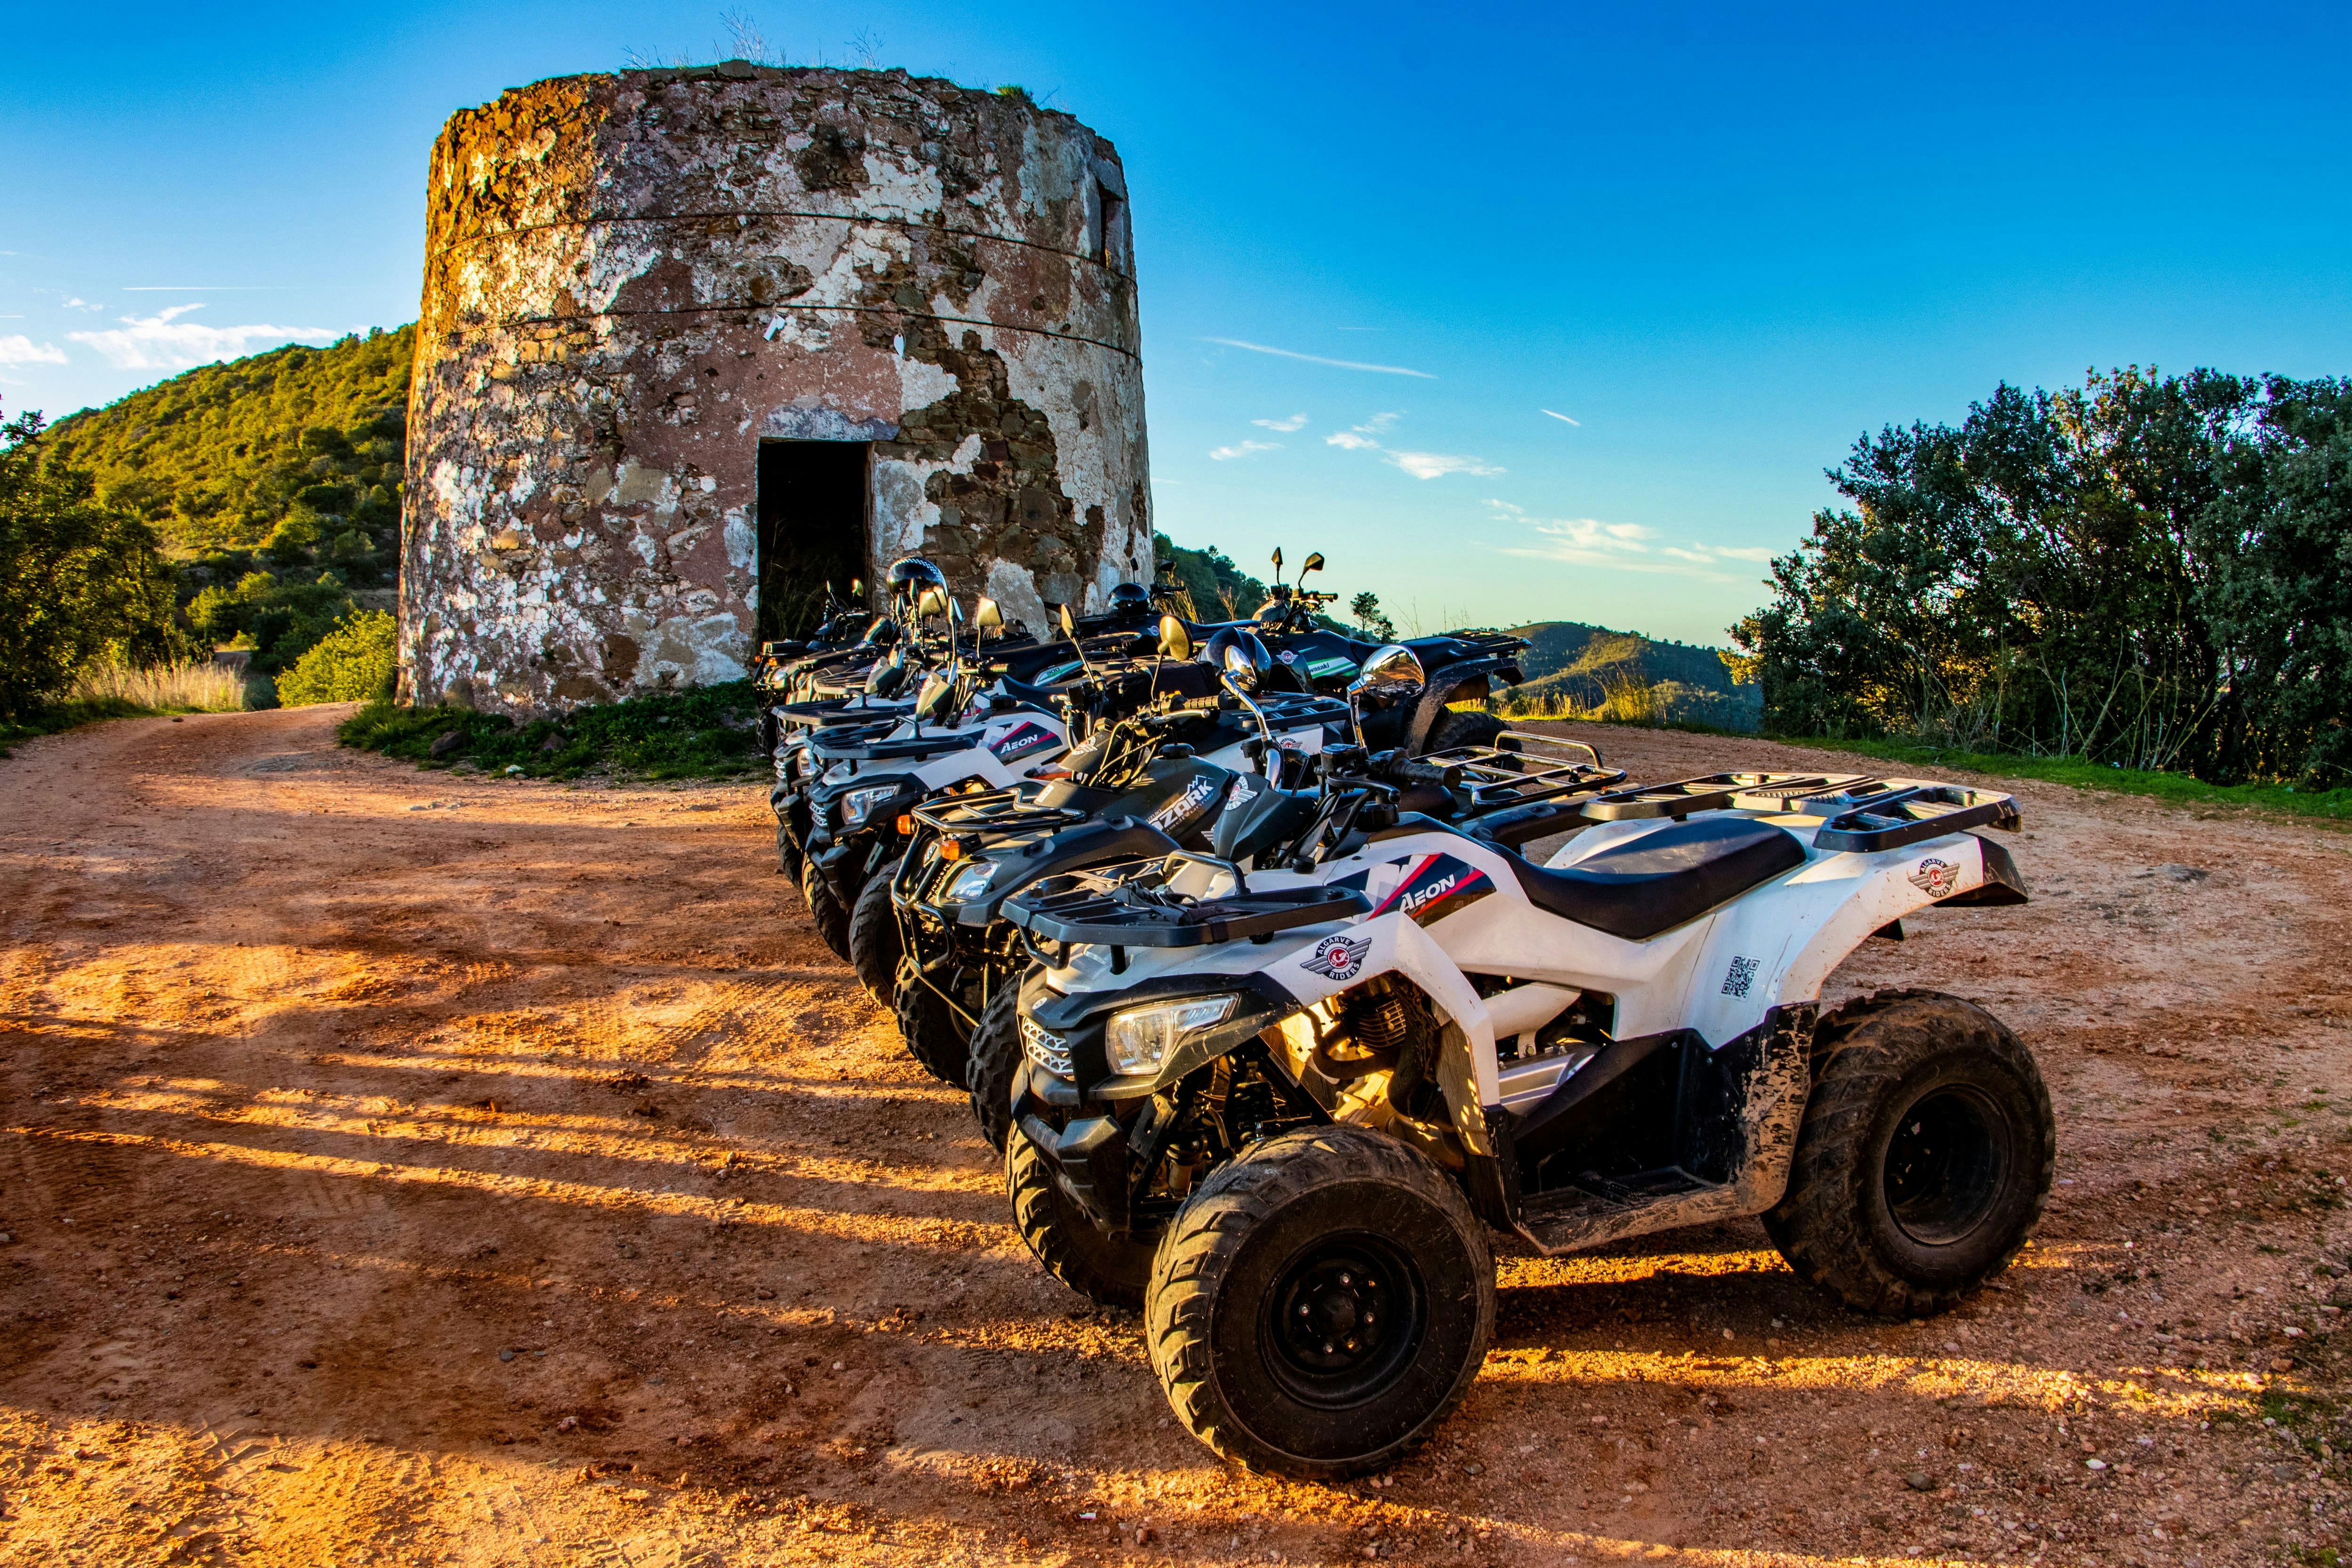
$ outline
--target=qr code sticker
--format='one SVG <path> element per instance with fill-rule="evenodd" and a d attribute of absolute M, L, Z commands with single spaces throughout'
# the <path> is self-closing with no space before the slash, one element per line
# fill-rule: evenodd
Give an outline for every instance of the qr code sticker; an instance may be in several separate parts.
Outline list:
<path fill-rule="evenodd" d="M 1721 989 L 1721 994 L 1727 996 L 1743 998 L 1748 995 L 1759 966 L 1759 961 L 1754 958 L 1734 956 Z"/>

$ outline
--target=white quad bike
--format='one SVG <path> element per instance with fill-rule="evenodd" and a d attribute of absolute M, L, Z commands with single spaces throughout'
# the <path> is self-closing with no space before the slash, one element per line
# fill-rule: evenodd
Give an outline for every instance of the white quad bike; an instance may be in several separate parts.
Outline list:
<path fill-rule="evenodd" d="M 1737 773 L 1510 804 L 1525 757 L 1493 751 L 1461 766 L 1457 788 L 1495 795 L 1483 818 L 1448 826 L 1361 789 L 1332 794 L 1283 870 L 1247 870 L 1193 853 L 1044 881 L 1006 905 L 1038 959 L 1019 997 L 1027 1069 L 1014 1089 L 1007 1176 L 1019 1228 L 1049 1270 L 1097 1300 L 1142 1307 L 1149 1355 L 1178 1418 L 1216 1451 L 1250 1466 L 1318 1478 L 1382 1468 L 1420 1443 L 1464 1394 L 1481 1363 L 1495 1314 L 1489 1226 L 1547 1256 L 1670 1228 L 1757 1215 L 1797 1273 L 1856 1310 L 1903 1317 L 1945 1310 L 2011 1261 L 2043 1210 L 2056 1147 L 2049 1098 L 2032 1055 L 2005 1026 L 1963 999 L 1889 990 L 1817 1017 L 1820 988 L 1848 952 L 1927 906 L 2020 904 L 2026 890 L 2008 852 L 1969 828 L 2018 825 L 2008 795 L 1891 777 Z M 1580 827 L 1543 867 L 1507 846 Z"/>

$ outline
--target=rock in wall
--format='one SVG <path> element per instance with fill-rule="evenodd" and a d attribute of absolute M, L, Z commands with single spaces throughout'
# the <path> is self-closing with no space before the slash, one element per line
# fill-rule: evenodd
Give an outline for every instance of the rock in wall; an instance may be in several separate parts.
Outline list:
<path fill-rule="evenodd" d="M 961 593 L 986 592 L 1035 626 L 1051 601 L 1097 610 L 1117 582 L 1149 580 L 1152 553 L 1137 302 L 1123 173 L 1112 147 L 1066 114 L 908 74 L 728 65 L 545 80 L 452 117 L 433 150 L 428 193 L 426 266 L 409 423 L 401 615 L 403 698 L 529 713 L 743 674 L 756 625 L 757 447 L 762 437 L 873 441 L 869 570 L 906 552 L 929 554 Z"/>

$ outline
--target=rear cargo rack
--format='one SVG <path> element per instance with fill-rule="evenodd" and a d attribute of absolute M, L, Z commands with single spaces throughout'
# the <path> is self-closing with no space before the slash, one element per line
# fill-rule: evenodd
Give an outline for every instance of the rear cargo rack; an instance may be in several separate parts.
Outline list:
<path fill-rule="evenodd" d="M 1871 780 L 1847 790 L 1807 798 L 1802 804 L 1807 812 L 1826 818 L 1814 836 L 1815 848 L 1824 851 L 1878 852 L 1982 826 L 2014 831 L 2021 822 L 2014 797 L 2002 793 L 1916 780 Z"/>

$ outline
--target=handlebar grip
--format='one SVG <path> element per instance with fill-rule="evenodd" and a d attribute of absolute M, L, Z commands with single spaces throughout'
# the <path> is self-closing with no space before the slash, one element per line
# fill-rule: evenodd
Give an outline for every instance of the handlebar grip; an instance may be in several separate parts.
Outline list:
<path fill-rule="evenodd" d="M 1394 777 L 1409 783 L 1429 784 L 1450 790 L 1458 783 L 1460 772 L 1458 765 L 1442 766 L 1413 759 L 1402 759 L 1390 770 Z"/>

